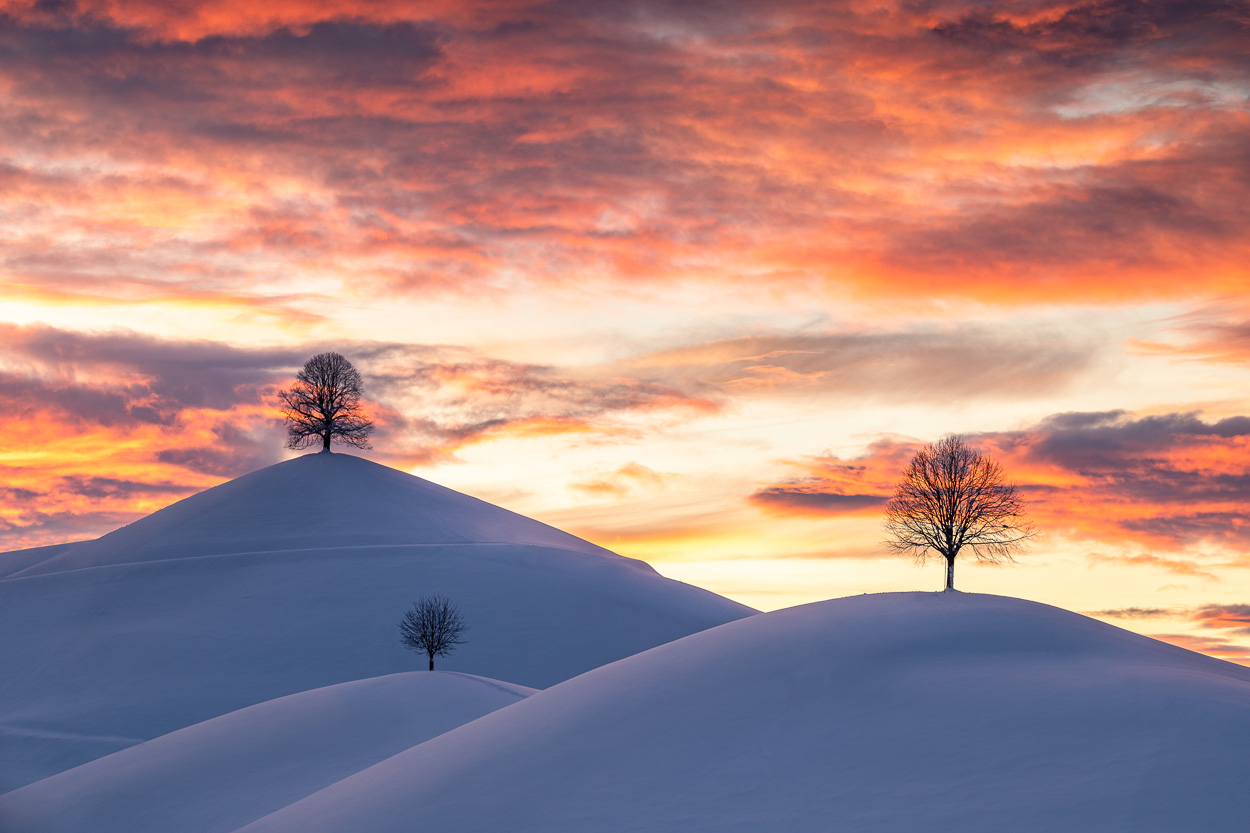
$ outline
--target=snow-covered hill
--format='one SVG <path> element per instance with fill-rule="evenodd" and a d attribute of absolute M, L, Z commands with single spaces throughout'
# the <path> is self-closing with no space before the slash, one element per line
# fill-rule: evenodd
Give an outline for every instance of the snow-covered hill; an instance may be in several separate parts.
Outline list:
<path fill-rule="evenodd" d="M 226 833 L 410 747 L 532 694 L 534 690 L 469 675 L 437 671 L 411 672 L 351 682 L 295 694 L 233 712 L 126 749 L 0 796 L 0 831 L 16 833 Z"/>
<path fill-rule="evenodd" d="M 31 576 L 89 567 L 208 555 L 406 544 L 466 544 L 497 543 L 538 545 L 621 558 L 602 548 L 547 525 L 411 475 L 351 455 L 322 453 L 307 455 L 264 468 L 182 500 L 96 540 L 71 544 L 60 550 L 45 546 L 46 558 L 12 571 L 12 576 Z M 9 558 L 16 564 L 20 553 L 0 554 L 0 570 Z M 628 561 L 639 569 L 650 570 L 643 562 Z"/>
<path fill-rule="evenodd" d="M 706 591 L 663 578 L 643 563 L 616 555 L 553 528 L 366 460 L 342 454 L 312 454 L 265 469 L 180 502 L 97 541 L 0 555 L 0 564 L 17 564 L 0 586 L 0 793 L 194 723 L 295 692 L 424 667 L 424 660 L 401 646 L 396 625 L 416 597 L 437 591 L 457 602 L 469 624 L 468 642 L 436 666 L 533 687 L 548 686 L 603 664 L 755 611 Z"/>
<path fill-rule="evenodd" d="M 1250 670 L 1158 642 L 1057 608 L 1001 597 L 952 593 L 902 593 L 847 598 L 755 616 L 697 634 L 582 675 L 415 747 L 243 828 L 244 833 L 388 833 L 420 829 L 483 833 L 767 831 L 930 831 L 1049 833 L 1056 831 L 1244 833 L 1250 814 L 1250 793 L 1245 784 L 1250 752 Z"/>

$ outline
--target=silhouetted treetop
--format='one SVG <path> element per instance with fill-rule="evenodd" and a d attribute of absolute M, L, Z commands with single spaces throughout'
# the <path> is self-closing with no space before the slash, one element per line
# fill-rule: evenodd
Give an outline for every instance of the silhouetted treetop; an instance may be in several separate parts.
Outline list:
<path fill-rule="evenodd" d="M 434 657 L 447 654 L 464 641 L 460 635 L 468 629 L 458 608 L 447 597 L 437 594 L 420 598 L 406 614 L 400 624 L 401 640 L 405 646 L 415 651 L 426 653 L 429 659 L 429 670 L 434 670 Z"/>
<path fill-rule="evenodd" d="M 360 406 L 362 383 L 360 375 L 351 362 L 338 353 L 328 352 L 311 357 L 296 375 L 296 382 L 289 388 L 280 392 L 288 435 L 286 448 L 302 449 L 321 441 L 323 451 L 330 451 L 331 441 L 336 440 L 358 448 L 368 449 L 367 437 L 373 432 L 373 423 L 363 415 Z"/>
<path fill-rule="evenodd" d="M 979 561 L 995 563 L 1013 560 L 1013 555 L 1022 549 L 1022 543 L 1034 534 L 1033 526 L 1023 517 L 1023 504 L 1016 486 L 1005 482 L 999 463 L 967 446 L 960 437 L 951 435 L 923 448 L 914 456 L 886 507 L 887 546 L 897 551 L 913 554 L 922 565 L 931 549 L 946 559 L 946 590 L 953 590 L 954 559 L 966 547 Z"/>

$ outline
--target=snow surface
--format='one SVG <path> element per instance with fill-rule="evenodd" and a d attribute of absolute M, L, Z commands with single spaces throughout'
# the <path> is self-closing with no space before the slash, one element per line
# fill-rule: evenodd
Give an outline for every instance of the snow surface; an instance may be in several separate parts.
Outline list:
<path fill-rule="evenodd" d="M 418 830 L 649 833 L 705 831 L 933 831 L 1041 833 L 1060 831 L 1245 833 L 1250 815 L 1250 669 L 1180 649 L 1056 608 L 1009 598 L 955 593 L 901 593 L 846 598 L 745 618 L 604 666 L 421 744 L 242 828 L 245 833 L 384 833 Z"/>
<path fill-rule="evenodd" d="M 218 715 L 308 689 L 422 668 L 426 659 L 401 646 L 397 624 L 416 597 L 438 591 L 458 603 L 468 623 L 467 642 L 435 667 L 542 688 L 638 651 L 756 612 L 702 589 L 663 578 L 641 562 L 624 558 L 531 520 L 368 461 L 342 454 L 312 454 L 270 467 L 180 502 L 95 542 L 2 555 L 0 563 L 49 557 L 0 581 L 0 793 Z M 366 544 L 349 546 L 353 527 Z"/>
<path fill-rule="evenodd" d="M 613 553 L 553 527 L 372 461 L 346 454 L 316 453 L 279 463 L 193 495 L 93 541 L 75 543 L 48 553 L 46 558 L 11 572 L 12 576 L 30 576 L 96 566 L 221 554 L 420 543 L 427 544 L 507 543 L 557 547 L 622 559 Z M 640 570 L 652 570 L 644 561 L 624 560 Z M 0 555 L 1 564 L 25 551 Z"/>
<path fill-rule="evenodd" d="M 534 690 L 464 674 L 421 671 L 355 681 L 291 695 L 220 716 L 121 751 L 0 796 L 0 831 L 13 833 L 226 833 L 408 748 L 532 694 Z"/>
<path fill-rule="evenodd" d="M 81 546 L 87 542 L 56 544 L 15 551 L 0 553 L 0 578 L 3 578 L 48 560 L 55 556 L 74 548 Z"/>

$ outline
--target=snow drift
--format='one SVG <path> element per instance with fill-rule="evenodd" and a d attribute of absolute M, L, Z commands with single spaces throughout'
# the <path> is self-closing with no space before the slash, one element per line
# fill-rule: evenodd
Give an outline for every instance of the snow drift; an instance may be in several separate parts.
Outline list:
<path fill-rule="evenodd" d="M 755 611 L 698 588 L 663 578 L 642 562 L 621 557 L 551 527 L 369 461 L 343 454 L 310 454 L 251 474 L 180 502 L 95 541 L 0 555 L 0 662 L 0 793 L 209 718 L 296 692 L 423 667 L 424 659 L 401 647 L 396 624 L 416 597 L 437 591 L 457 602 L 469 624 L 468 642 L 436 667 L 542 688 L 614 660 Z"/>
<path fill-rule="evenodd" d="M 387 833 L 420 829 L 486 833 L 502 830 L 550 833 L 640 831 L 882 831 L 919 830 L 1048 833 L 1065 830 L 1241 833 L 1250 817 L 1250 793 L 1244 785 L 1250 727 L 1250 670 L 1159 642 L 1053 607 L 1001 597 L 952 593 L 902 593 L 847 598 L 745 618 L 602 667 L 417 746 L 243 828 L 246 833 Z"/>
<path fill-rule="evenodd" d="M 464 674 L 437 671 L 404 673 L 346 683 L 291 695 L 233 712 L 126 749 L 0 796 L 0 831 L 20 833 L 226 833 L 392 755 L 532 694 L 534 690 Z"/>

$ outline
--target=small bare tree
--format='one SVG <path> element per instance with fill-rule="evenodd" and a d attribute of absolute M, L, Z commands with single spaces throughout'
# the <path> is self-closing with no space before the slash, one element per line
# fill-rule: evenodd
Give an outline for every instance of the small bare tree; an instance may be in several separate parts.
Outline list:
<path fill-rule="evenodd" d="M 405 646 L 415 651 L 426 653 L 429 658 L 429 670 L 434 670 L 434 656 L 446 656 L 459 644 L 464 643 L 461 634 L 468 629 L 458 608 L 446 597 L 437 594 L 423 597 L 406 613 L 400 624 L 401 640 Z"/>
<path fill-rule="evenodd" d="M 331 441 L 336 440 L 363 449 L 369 449 L 367 439 L 373 429 L 373 423 L 363 415 L 360 406 L 362 387 L 360 374 L 348 360 L 338 353 L 330 352 L 316 355 L 307 361 L 297 375 L 297 380 L 290 388 L 280 392 L 288 433 L 287 448 L 300 449 L 321 441 L 323 451 L 329 452 Z"/>
<path fill-rule="evenodd" d="M 1034 535 L 1033 526 L 1021 516 L 1024 508 L 1016 486 L 1004 482 L 1000 466 L 996 461 L 968 447 L 960 437 L 951 435 L 917 452 L 886 506 L 885 527 L 889 535 L 886 545 L 895 551 L 913 554 L 921 565 L 932 549 L 946 560 L 946 590 L 953 590 L 954 559 L 967 547 L 979 561 L 994 563 L 1012 562 L 1014 554 L 1021 551 L 1023 542 Z"/>

